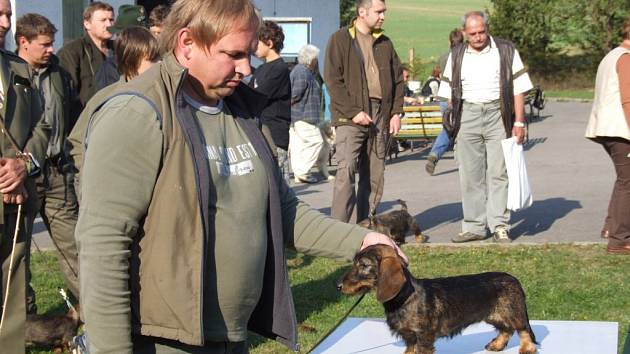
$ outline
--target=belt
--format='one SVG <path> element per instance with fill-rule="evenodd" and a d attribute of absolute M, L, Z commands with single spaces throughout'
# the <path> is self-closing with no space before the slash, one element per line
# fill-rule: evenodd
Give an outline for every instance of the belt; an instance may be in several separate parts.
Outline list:
<path fill-rule="evenodd" d="M 464 101 L 464 104 L 480 106 L 488 106 L 499 105 L 500 103 L 500 99 L 496 99 L 488 102 L 484 102 L 478 103 L 476 102 Z"/>

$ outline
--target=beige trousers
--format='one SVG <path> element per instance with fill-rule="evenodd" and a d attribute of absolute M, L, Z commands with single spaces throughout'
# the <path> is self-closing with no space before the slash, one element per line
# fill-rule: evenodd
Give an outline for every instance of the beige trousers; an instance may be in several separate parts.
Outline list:
<path fill-rule="evenodd" d="M 290 136 L 289 145 L 289 150 L 291 162 L 291 167 L 295 176 L 306 176 L 315 165 L 326 178 L 328 174 L 326 169 L 322 171 L 322 166 L 326 167 L 327 156 L 321 156 L 328 150 L 323 148 L 325 143 L 319 126 L 301 121 L 293 122 L 289 132 Z"/>

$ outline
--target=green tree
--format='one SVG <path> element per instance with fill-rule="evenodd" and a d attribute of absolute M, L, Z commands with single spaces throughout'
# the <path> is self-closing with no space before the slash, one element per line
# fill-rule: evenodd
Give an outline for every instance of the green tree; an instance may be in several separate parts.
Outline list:
<path fill-rule="evenodd" d="M 344 26 L 350 23 L 350 22 L 356 15 L 356 0 L 339 0 L 340 8 L 340 26 Z"/>
<path fill-rule="evenodd" d="M 530 67 L 530 71 L 539 73 L 587 71 L 593 71 L 603 56 L 620 42 L 619 30 L 628 13 L 628 0 L 491 0 L 490 23 L 491 34 L 513 41 Z"/>

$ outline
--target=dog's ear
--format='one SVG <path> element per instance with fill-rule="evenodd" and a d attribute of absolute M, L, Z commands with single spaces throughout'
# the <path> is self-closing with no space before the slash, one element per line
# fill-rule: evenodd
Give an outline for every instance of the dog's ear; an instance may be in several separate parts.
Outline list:
<path fill-rule="evenodd" d="M 404 284 L 406 279 L 403 270 L 400 260 L 396 257 L 386 257 L 381 259 L 379 265 L 378 284 L 377 282 L 376 297 L 379 302 L 383 303 L 395 297 L 400 291 Z"/>

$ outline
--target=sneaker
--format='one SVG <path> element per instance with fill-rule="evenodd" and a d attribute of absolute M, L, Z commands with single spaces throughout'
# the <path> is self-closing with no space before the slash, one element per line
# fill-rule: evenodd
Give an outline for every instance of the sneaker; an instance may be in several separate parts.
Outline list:
<path fill-rule="evenodd" d="M 71 340 L 70 346 L 73 350 L 72 349 L 72 353 L 83 354 L 89 354 L 88 343 L 87 334 L 85 331 L 83 334 L 73 337 L 72 342 Z"/>
<path fill-rule="evenodd" d="M 432 176 L 433 175 L 438 161 L 437 157 L 433 155 L 429 155 L 427 158 L 427 162 L 425 166 L 425 169 L 428 174 Z"/>
<path fill-rule="evenodd" d="M 455 237 L 450 240 L 454 243 L 462 243 L 466 242 L 482 240 L 486 238 L 485 235 L 476 234 L 471 232 L 464 232 L 460 233 Z"/>
<path fill-rule="evenodd" d="M 304 176 L 295 176 L 294 180 L 296 184 L 306 183 L 311 184 L 318 182 L 317 178 L 316 178 L 312 176 L 302 175 Z"/>
<path fill-rule="evenodd" d="M 512 241 L 509 237 L 507 229 L 504 227 L 497 227 L 494 232 L 492 238 L 494 243 L 509 243 Z"/>

